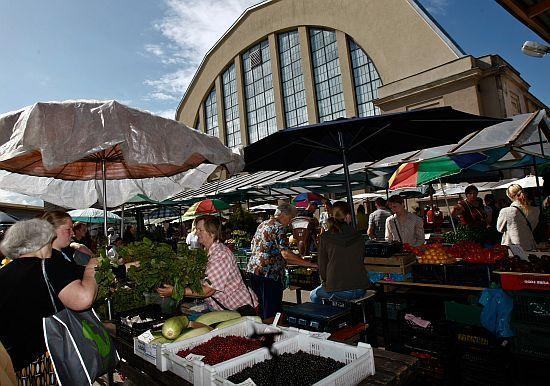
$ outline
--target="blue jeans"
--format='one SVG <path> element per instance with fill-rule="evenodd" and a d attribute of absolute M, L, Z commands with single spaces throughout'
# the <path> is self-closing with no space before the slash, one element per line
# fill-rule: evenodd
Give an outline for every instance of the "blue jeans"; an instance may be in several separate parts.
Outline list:
<path fill-rule="evenodd" d="M 359 289 L 339 291 L 328 291 L 321 285 L 310 292 L 310 298 L 311 302 L 316 303 L 322 303 L 322 299 L 342 300 L 346 301 L 355 299 L 363 297 L 367 291 L 364 289 Z"/>

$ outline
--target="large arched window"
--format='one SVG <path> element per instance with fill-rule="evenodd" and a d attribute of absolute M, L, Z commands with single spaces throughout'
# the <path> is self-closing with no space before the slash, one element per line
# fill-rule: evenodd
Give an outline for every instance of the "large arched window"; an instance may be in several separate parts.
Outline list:
<path fill-rule="evenodd" d="M 286 127 L 291 127 L 300 126 L 308 123 L 308 119 L 303 71 L 302 70 L 302 64 L 298 31 L 294 30 L 279 34 L 278 39 L 282 93 L 283 93 L 284 110 Z"/>
<path fill-rule="evenodd" d="M 378 98 L 378 87 L 382 84 L 379 75 L 371 59 L 350 37 L 349 39 L 349 46 L 353 75 L 358 115 L 359 117 L 371 116 L 380 114 L 380 109 L 373 104 L 373 100 Z"/>
<path fill-rule="evenodd" d="M 274 95 L 271 62 L 268 40 L 265 40 L 251 48 L 242 55 L 246 104 L 249 144 L 254 142 L 276 132 L 277 128 L 275 114 Z"/>
<path fill-rule="evenodd" d="M 228 147 L 233 148 L 239 146 L 241 143 L 241 138 L 239 114 L 236 75 L 236 69 L 233 63 L 222 75 L 225 120 L 226 130 L 226 143 Z"/>
<path fill-rule="evenodd" d="M 205 122 L 206 120 L 205 131 L 206 133 L 214 136 L 219 137 L 218 120 L 217 108 L 216 95 L 216 91 L 215 86 L 211 91 L 206 99 L 204 104 L 205 112 Z"/>
<path fill-rule="evenodd" d="M 345 116 L 345 107 L 342 84 L 342 79 L 335 31 L 324 30 L 320 29 L 310 29 L 309 32 L 310 37 L 312 62 L 315 90 L 320 122 L 333 120 Z"/>

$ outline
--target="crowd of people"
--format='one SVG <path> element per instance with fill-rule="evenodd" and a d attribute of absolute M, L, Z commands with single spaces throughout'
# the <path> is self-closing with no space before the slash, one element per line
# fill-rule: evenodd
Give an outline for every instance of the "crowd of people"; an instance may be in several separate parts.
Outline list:
<path fill-rule="evenodd" d="M 311 302 L 320 303 L 324 299 L 347 300 L 361 298 L 369 287 L 369 279 L 363 265 L 366 236 L 372 240 L 407 243 L 413 246 L 424 244 L 424 224 L 442 224 L 437 207 L 427 208 L 425 221 L 417 215 L 408 211 L 402 196 L 392 195 L 387 201 L 380 197 L 375 200 L 375 210 L 367 216 L 363 204 L 357 210 L 357 226 L 353 227 L 350 204 L 342 201 L 332 202 L 326 200 L 318 222 L 314 215 L 317 208 L 314 202 L 299 213 L 294 205 L 280 204 L 273 215 L 259 224 L 252 238 L 249 261 L 244 273 L 240 271 L 232 251 L 224 242 L 223 226 L 220 217 L 206 216 L 195 219 L 189 232 L 183 233 L 173 229 L 168 222 L 157 231 L 162 241 L 175 246 L 177 242 L 185 240 L 190 248 L 202 248 L 207 251 L 208 259 L 202 291 L 195 292 L 186 287 L 184 296 L 203 298 L 210 310 L 237 310 L 243 315 L 258 315 L 264 319 L 271 318 L 281 311 L 287 264 L 317 269 L 322 283 L 310 293 Z M 19 378 L 28 373 L 30 366 L 49 367 L 42 335 L 42 318 L 54 313 L 44 276 L 48 277 L 53 287 L 57 309 L 85 310 L 93 304 L 97 289 L 94 274 L 98 244 L 90 234 L 85 223 L 74 223 L 67 213 L 60 211 L 50 211 L 36 219 L 17 222 L 8 229 L 0 244 L 0 252 L 14 261 L 0 270 L 0 356 L 4 347 Z M 511 202 L 509 207 L 499 208 L 493 195 L 487 195 L 484 201 L 479 198 L 477 189 L 474 185 L 466 187 L 465 196 L 452 209 L 450 215 L 456 217 L 463 226 L 494 229 L 502 234 L 501 244 L 506 245 L 520 245 L 525 251 L 537 248 L 533 233 L 539 221 L 539 209 L 531 204 L 524 189 L 515 183 L 507 188 L 506 193 Z M 314 231 L 304 234 L 312 239 L 313 249 L 317 255 L 316 263 L 296 252 L 288 237 L 291 225 L 296 218 L 308 219 Z M 110 227 L 104 240 L 108 247 L 107 257 L 117 258 L 117 248 L 139 239 L 135 225 L 128 225 L 122 238 L 114 227 Z M 171 285 L 165 284 L 156 291 L 163 297 L 171 296 L 173 289 Z"/>

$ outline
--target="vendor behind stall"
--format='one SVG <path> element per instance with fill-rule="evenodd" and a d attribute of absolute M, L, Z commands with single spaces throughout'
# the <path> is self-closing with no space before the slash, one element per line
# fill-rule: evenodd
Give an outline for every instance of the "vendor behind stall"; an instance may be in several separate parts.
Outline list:
<path fill-rule="evenodd" d="M 398 195 L 393 195 L 388 200 L 389 207 L 394 214 L 386 219 L 385 236 L 386 241 L 395 241 L 409 244 L 413 246 L 419 246 L 425 243 L 425 237 L 422 219 L 416 215 L 407 211 L 404 205 L 404 199 Z"/>
<path fill-rule="evenodd" d="M 322 299 L 349 300 L 360 298 L 364 295 L 369 283 L 368 276 L 364 266 L 365 245 L 362 234 L 349 225 L 351 221 L 351 211 L 349 205 L 344 202 L 336 202 L 333 206 L 333 215 L 327 220 L 328 230 L 322 234 L 320 238 L 318 259 L 319 269 L 322 284 L 310 293 L 310 298 L 313 303 L 322 303 Z"/>
<path fill-rule="evenodd" d="M 469 185 L 465 190 L 466 199 L 461 199 L 456 206 L 454 206 L 451 212 L 451 216 L 458 217 L 462 225 L 476 228 L 484 229 L 488 226 L 486 213 L 482 199 L 478 197 L 478 191 L 477 187 L 473 185 Z"/>
<path fill-rule="evenodd" d="M 221 221 L 218 217 L 210 216 L 199 218 L 196 223 L 196 229 L 199 241 L 208 252 L 205 283 L 203 285 L 203 293 L 196 293 L 186 287 L 184 296 L 204 298 L 211 310 L 236 310 L 243 315 L 255 315 L 254 309 L 258 302 L 256 295 L 246 287 L 237 266 L 236 259 L 231 251 L 222 241 Z M 162 297 L 172 296 L 173 286 L 164 284 L 163 288 L 156 289 Z"/>

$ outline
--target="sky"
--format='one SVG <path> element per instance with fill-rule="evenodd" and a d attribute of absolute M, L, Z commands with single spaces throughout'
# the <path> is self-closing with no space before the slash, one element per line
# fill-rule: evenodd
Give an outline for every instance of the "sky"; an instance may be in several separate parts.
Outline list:
<path fill-rule="evenodd" d="M 173 119 L 176 109 L 192 77 L 205 54 L 247 7 L 256 4 L 256 0 L 60 0 L 0 0 L 0 115 L 40 101 L 78 99 L 117 100 L 122 103 Z M 539 59 L 523 55 L 520 50 L 524 40 L 544 41 L 510 15 L 493 0 L 420 0 L 420 2 L 466 53 L 475 56 L 498 54 L 514 67 L 531 86 L 531 92 L 545 104 L 550 104 L 550 57 Z"/>

